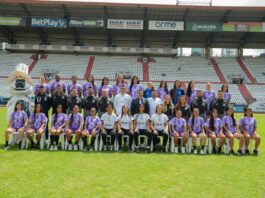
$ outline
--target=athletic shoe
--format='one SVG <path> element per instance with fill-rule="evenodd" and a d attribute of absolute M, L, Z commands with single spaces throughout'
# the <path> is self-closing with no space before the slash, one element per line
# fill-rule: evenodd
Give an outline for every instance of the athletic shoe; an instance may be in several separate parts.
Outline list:
<path fill-rule="evenodd" d="M 50 151 L 54 151 L 54 146 L 52 145 L 51 144 Z"/>
<path fill-rule="evenodd" d="M 72 151 L 73 147 L 72 149 L 72 144 L 69 144 L 68 146 L 68 150 L 71 151 Z"/>
<path fill-rule="evenodd" d="M 87 147 L 83 147 L 83 151 L 88 151 L 88 148 Z"/>
<path fill-rule="evenodd" d="M 205 154 L 204 149 L 201 149 L 200 152 L 201 155 L 204 155 Z"/>
<path fill-rule="evenodd" d="M 230 150 L 230 154 L 234 155 L 235 154 L 234 150 Z"/>
<path fill-rule="evenodd" d="M 58 150 L 58 146 L 56 145 L 54 145 L 54 151 L 57 151 Z"/>
<path fill-rule="evenodd" d="M 148 145 L 146 148 L 146 153 L 150 153 L 151 151 L 150 147 Z"/>
<path fill-rule="evenodd" d="M 135 152 L 138 153 L 139 153 L 139 147 L 135 147 Z"/>
<path fill-rule="evenodd" d="M 94 151 L 94 146 L 90 146 L 90 147 L 89 151 L 92 152 Z"/>
<path fill-rule="evenodd" d="M 246 149 L 245 152 L 246 155 L 249 155 L 250 154 L 248 149 Z"/>
<path fill-rule="evenodd" d="M 254 155 L 258 155 L 258 150 L 256 149 L 254 149 L 253 152 Z"/>
<path fill-rule="evenodd" d="M 74 147 L 74 151 L 77 151 L 78 149 L 78 147 L 75 143 Z"/>
<path fill-rule="evenodd" d="M 39 143 L 37 143 L 36 142 L 35 149 L 39 149 Z"/>
<path fill-rule="evenodd" d="M 197 154 L 197 149 L 194 149 L 193 154 Z"/>
<path fill-rule="evenodd" d="M 216 154 L 216 148 L 214 146 L 212 152 L 214 154 Z"/>
<path fill-rule="evenodd" d="M 30 149 L 36 148 L 35 147 L 35 143 L 33 143 L 35 142 L 31 143 Z"/>
<path fill-rule="evenodd" d="M 113 146 L 111 145 L 109 150 L 112 151 L 113 151 Z"/>
<path fill-rule="evenodd" d="M 106 151 L 107 150 L 107 146 L 105 145 L 104 144 L 103 150 Z"/>
<path fill-rule="evenodd" d="M 9 145 L 4 145 L 4 150 L 8 150 L 10 147 Z"/>
<path fill-rule="evenodd" d="M 184 154 L 185 154 L 186 150 L 184 146 L 181 148 L 181 153 Z"/>
<path fill-rule="evenodd" d="M 222 148 L 220 147 L 218 147 L 217 153 L 220 154 L 221 154 Z"/>
<path fill-rule="evenodd" d="M 46 140 L 45 144 L 46 143 L 47 146 L 49 144 L 49 140 Z"/>
<path fill-rule="evenodd" d="M 242 156 L 242 151 L 240 150 L 238 150 L 237 153 L 239 156 Z"/>
<path fill-rule="evenodd" d="M 174 151 L 177 155 L 178 151 L 178 147 L 174 147 Z"/>

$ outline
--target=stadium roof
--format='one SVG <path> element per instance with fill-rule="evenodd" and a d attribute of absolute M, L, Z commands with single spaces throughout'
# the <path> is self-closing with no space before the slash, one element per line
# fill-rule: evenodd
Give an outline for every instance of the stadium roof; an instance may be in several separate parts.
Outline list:
<path fill-rule="evenodd" d="M 149 31 L 145 26 L 144 30 L 112 30 L 104 28 L 83 28 L 77 27 L 73 28 L 42 28 L 11 26 L 0 26 L 0 40 L 4 42 L 12 43 L 22 43 L 29 42 L 35 44 L 43 43 L 58 44 L 99 45 L 107 45 L 114 44 L 118 46 L 127 46 L 138 47 L 144 44 L 151 47 L 203 47 L 207 46 L 214 47 L 223 47 L 236 48 L 240 47 L 249 48 L 265 48 L 265 32 L 198 32 L 176 31 Z M 68 18 L 75 17 L 81 17 L 91 19 L 138 19 L 146 21 L 150 20 L 189 21 L 210 21 L 226 23 L 227 22 L 265 22 L 265 7 L 229 7 L 220 6 L 216 7 L 208 6 L 163 5 L 102 3 L 62 1 L 51 1 L 17 0 L 2 0 L 0 4 L 0 16 L 7 16 L 30 17 L 34 16 L 57 17 L 64 17 Z"/>

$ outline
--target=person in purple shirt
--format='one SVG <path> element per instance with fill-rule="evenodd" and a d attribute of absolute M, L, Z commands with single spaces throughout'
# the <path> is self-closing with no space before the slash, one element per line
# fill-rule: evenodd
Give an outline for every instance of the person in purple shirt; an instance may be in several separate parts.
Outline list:
<path fill-rule="evenodd" d="M 234 154 L 234 138 L 238 139 L 239 141 L 239 147 L 238 152 L 237 150 L 238 155 L 242 155 L 242 150 L 244 143 L 244 138 L 242 134 L 238 131 L 236 120 L 234 117 L 234 112 L 232 108 L 230 107 L 228 107 L 226 111 L 226 117 L 225 115 L 222 119 L 224 132 L 227 138 L 229 138 L 230 152 L 232 154 Z"/>
<path fill-rule="evenodd" d="M 77 76 L 73 75 L 71 79 L 72 81 L 72 83 L 67 86 L 67 91 L 69 96 L 70 95 L 73 88 L 76 88 L 78 92 L 78 96 L 81 97 L 82 95 L 82 90 L 83 92 L 82 87 L 81 85 L 77 83 Z"/>
<path fill-rule="evenodd" d="M 169 94 L 168 87 L 167 86 L 167 82 L 163 80 L 160 82 L 159 88 L 157 90 L 158 97 L 162 99 L 160 100 L 164 100 L 164 97 Z"/>
<path fill-rule="evenodd" d="M 226 138 L 223 132 L 223 123 L 221 119 L 217 117 L 218 115 L 218 111 L 215 109 L 213 109 L 211 113 L 210 117 L 207 121 L 205 125 L 208 133 L 208 136 L 211 140 L 212 145 L 213 149 L 213 153 L 216 154 L 216 138 L 218 137 L 220 140 L 220 142 L 218 146 L 218 151 L 217 149 L 218 154 L 220 154 L 222 150 L 222 146 L 225 144 L 226 140 Z"/>
<path fill-rule="evenodd" d="M 83 96 L 86 97 L 88 96 L 88 88 L 91 87 L 93 88 L 93 95 L 96 96 L 97 94 L 97 87 L 94 83 L 94 79 L 93 75 L 90 74 L 87 78 L 87 82 L 84 84 L 83 84 L 82 88 L 83 92 Z"/>
<path fill-rule="evenodd" d="M 208 82 L 206 85 L 206 89 L 203 93 L 203 97 L 206 101 L 208 106 L 207 107 L 207 118 L 210 114 L 210 106 L 212 101 L 216 96 L 215 92 L 212 90 L 212 84 Z"/>
<path fill-rule="evenodd" d="M 55 76 L 55 81 L 50 84 L 51 92 L 52 93 L 54 93 L 56 90 L 58 84 L 61 84 L 63 93 L 67 92 L 66 91 L 66 84 L 65 83 L 61 81 L 60 76 L 61 75 L 57 74 Z"/>
<path fill-rule="evenodd" d="M 174 150 L 175 148 L 175 153 L 178 153 L 178 150 L 182 149 L 181 150 L 182 153 L 185 153 L 186 144 L 187 144 L 189 136 L 186 129 L 187 129 L 186 125 L 186 121 L 183 117 L 182 119 L 182 114 L 181 110 L 177 110 L 176 113 L 176 117 L 173 118 L 169 123 L 171 131 L 171 136 L 174 137 L 174 143 L 175 145 Z M 179 139 L 180 136 L 182 139 L 182 148 L 180 148 Z"/>
<path fill-rule="evenodd" d="M 231 97 L 232 97 L 230 93 L 228 91 L 228 85 L 227 84 L 223 84 L 221 88 L 222 92 L 223 90 L 224 95 L 224 99 L 228 101 L 228 103 L 230 103 Z"/>
<path fill-rule="evenodd" d="M 120 93 L 120 90 L 125 84 L 127 92 L 128 92 L 128 87 L 124 80 L 124 79 L 123 75 L 119 74 L 116 76 L 116 83 L 117 84 L 113 85 L 113 92 L 114 96 Z"/>
<path fill-rule="evenodd" d="M 192 102 L 197 96 L 197 91 L 198 91 L 196 87 L 195 89 L 195 83 L 194 81 L 190 81 L 188 85 L 187 92 L 186 91 L 187 102 L 189 106 L 190 106 Z"/>
<path fill-rule="evenodd" d="M 33 148 L 35 144 L 35 147 L 35 148 L 39 148 L 40 143 L 42 136 L 45 131 L 47 123 L 47 118 L 45 114 L 43 112 L 42 114 L 41 106 L 40 104 L 36 104 L 34 108 L 34 112 L 29 118 L 29 128 L 27 131 L 27 137 L 29 140 L 31 144 L 31 148 Z M 33 133 L 37 133 L 37 141 L 36 146 L 33 139 Z"/>
<path fill-rule="evenodd" d="M 257 126 L 256 120 L 253 116 L 253 113 L 251 108 L 247 107 L 244 110 L 244 117 L 241 118 L 239 124 L 239 129 L 243 135 L 245 139 L 245 153 L 248 154 L 249 154 L 249 149 L 248 149 L 250 141 L 250 139 L 254 139 L 255 141 L 255 147 L 253 151 L 253 154 L 257 155 L 258 153 L 258 148 L 260 144 L 261 138 L 258 134 L 256 130 Z"/>
<path fill-rule="evenodd" d="M 51 132 L 50 136 L 51 144 L 50 150 L 53 151 L 54 149 L 54 151 L 58 150 L 58 145 L 60 134 L 64 132 L 65 124 L 67 117 L 67 115 L 62 112 L 62 105 L 59 104 L 56 109 L 56 110 L 55 114 L 52 115 L 51 122 Z"/>
<path fill-rule="evenodd" d="M 206 142 L 206 135 L 204 129 L 204 119 L 200 117 L 199 116 L 199 109 L 195 108 L 194 107 L 192 115 L 188 122 L 188 126 L 191 139 L 192 137 L 193 153 L 196 154 L 197 154 L 196 142 L 198 136 L 199 137 L 201 144 L 201 148 L 200 152 L 201 154 L 205 154 L 204 150 Z"/>
<path fill-rule="evenodd" d="M 51 90 L 50 86 L 46 83 L 44 82 L 46 81 L 45 76 L 40 76 L 40 80 L 38 84 L 37 82 L 36 85 L 34 87 L 34 93 L 36 96 L 39 92 L 39 88 L 41 85 L 44 86 L 45 90 L 45 93 L 49 95 L 49 94 Z"/>
<path fill-rule="evenodd" d="M 129 89 L 130 94 L 132 99 L 134 99 L 138 96 L 137 95 L 138 90 L 143 90 L 143 86 L 141 85 L 138 77 L 137 76 L 133 76 L 131 80 L 131 83 Z"/>
<path fill-rule="evenodd" d="M 68 114 L 66 125 L 66 138 L 68 142 L 68 150 L 72 150 L 73 146 L 72 145 L 72 134 L 75 134 L 75 141 L 74 150 L 77 151 L 78 149 L 78 144 L 80 139 L 84 121 L 83 116 L 80 112 L 79 114 L 79 107 L 76 105 L 74 105 L 72 113 L 69 116 Z"/>
<path fill-rule="evenodd" d="M 103 89 L 107 90 L 108 94 L 108 96 L 110 99 L 113 95 L 113 88 L 110 84 L 109 86 L 109 79 L 106 77 L 105 76 L 102 80 L 101 86 L 98 88 L 98 94 L 100 98 L 102 95 L 102 91 Z"/>
<path fill-rule="evenodd" d="M 84 125 L 84 129 L 81 136 L 83 140 L 84 146 L 84 150 L 87 150 L 87 137 L 91 136 L 90 151 L 93 151 L 94 147 L 94 142 L 95 144 L 96 137 L 98 134 L 101 126 L 101 122 L 100 118 L 96 115 L 96 108 L 91 108 L 90 112 L 90 116 L 87 116 Z"/>
<path fill-rule="evenodd" d="M 9 135 L 15 132 L 18 132 L 19 146 L 18 148 L 21 149 L 22 142 L 26 128 L 28 119 L 27 115 L 25 111 L 23 111 L 23 106 L 21 102 L 22 101 L 17 101 L 15 105 L 15 107 L 14 111 L 11 115 L 8 125 L 8 126 L 5 132 L 5 142 L 4 149 L 6 149 L 6 151 L 9 147 Z"/>

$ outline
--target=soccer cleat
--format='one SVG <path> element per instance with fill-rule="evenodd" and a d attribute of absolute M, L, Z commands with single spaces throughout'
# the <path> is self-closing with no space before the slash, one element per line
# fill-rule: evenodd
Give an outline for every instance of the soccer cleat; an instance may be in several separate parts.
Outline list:
<path fill-rule="evenodd" d="M 238 150 L 237 153 L 239 156 L 242 156 L 242 150 Z"/>
<path fill-rule="evenodd" d="M 56 145 L 54 145 L 54 151 L 57 151 L 58 150 L 58 146 Z"/>
<path fill-rule="evenodd" d="M 51 144 L 50 151 L 54 151 L 54 146 L 52 145 Z"/>
<path fill-rule="evenodd" d="M 214 146 L 212 152 L 214 154 L 216 154 L 216 148 Z"/>
<path fill-rule="evenodd" d="M 139 153 L 139 147 L 138 146 L 136 147 L 135 148 L 136 153 Z"/>
<path fill-rule="evenodd" d="M 10 147 L 9 145 L 4 145 L 4 150 L 8 150 Z"/>
<path fill-rule="evenodd" d="M 222 148 L 220 147 L 218 147 L 217 153 L 220 154 L 221 154 Z"/>
<path fill-rule="evenodd" d="M 48 145 L 49 144 L 49 140 L 46 140 L 45 144 Z"/>
<path fill-rule="evenodd" d="M 68 150 L 71 151 L 72 151 L 72 144 L 69 144 L 68 146 Z"/>
<path fill-rule="evenodd" d="M 78 149 L 78 147 L 75 143 L 74 147 L 74 151 L 77 151 Z"/>
<path fill-rule="evenodd" d="M 107 150 L 107 146 L 105 145 L 104 144 L 103 150 L 106 151 Z"/>
<path fill-rule="evenodd" d="M 254 155 L 258 155 L 258 150 L 256 149 L 254 149 L 253 152 Z"/>
<path fill-rule="evenodd" d="M 235 154 L 234 150 L 230 150 L 230 154 L 233 155 Z"/>
<path fill-rule="evenodd" d="M 249 155 L 250 154 L 248 149 L 246 149 L 245 152 L 246 155 Z"/>
<path fill-rule="evenodd" d="M 112 151 L 113 151 L 113 146 L 111 145 L 109 150 Z"/>
<path fill-rule="evenodd" d="M 176 153 L 177 155 L 178 151 L 178 147 L 174 147 L 174 153 Z"/>
<path fill-rule="evenodd" d="M 201 149 L 200 152 L 201 155 L 204 155 L 205 154 L 204 149 Z"/>
<path fill-rule="evenodd" d="M 184 154 L 185 154 L 185 150 L 186 152 L 184 145 L 181 149 L 181 153 Z"/>
<path fill-rule="evenodd" d="M 197 154 L 197 149 L 194 149 L 193 154 Z"/>

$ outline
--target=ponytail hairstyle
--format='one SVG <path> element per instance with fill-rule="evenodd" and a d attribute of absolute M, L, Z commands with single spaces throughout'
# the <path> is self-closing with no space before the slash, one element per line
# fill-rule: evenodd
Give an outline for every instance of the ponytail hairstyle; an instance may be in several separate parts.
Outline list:
<path fill-rule="evenodd" d="M 209 129 L 213 131 L 215 131 L 216 127 L 215 126 L 213 114 L 215 112 L 217 112 L 217 109 L 213 109 L 211 112 L 209 123 Z"/>
<path fill-rule="evenodd" d="M 194 114 L 195 110 L 198 111 L 200 110 L 198 108 L 194 108 L 193 110 L 192 117 L 191 128 L 193 128 L 195 120 L 195 118 Z"/>
<path fill-rule="evenodd" d="M 187 92 L 186 91 L 186 96 L 190 97 L 192 93 L 191 86 L 192 83 L 194 83 L 194 81 L 190 81 L 188 85 Z"/>

